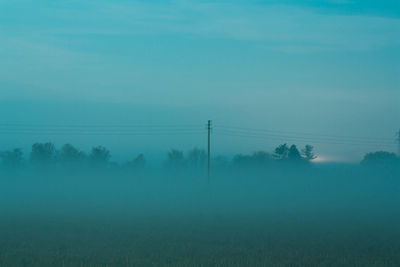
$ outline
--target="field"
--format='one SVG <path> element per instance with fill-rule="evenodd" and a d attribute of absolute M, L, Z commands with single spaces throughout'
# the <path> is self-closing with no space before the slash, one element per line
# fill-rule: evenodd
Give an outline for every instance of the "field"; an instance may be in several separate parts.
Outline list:
<path fill-rule="evenodd" d="M 295 180 L 291 177 L 257 178 L 217 178 L 209 185 L 201 180 L 153 178 L 132 181 L 119 177 L 117 182 L 108 179 L 88 180 L 43 177 L 3 179 L 1 185 L 0 266 L 400 266 L 400 235 L 399 182 L 387 178 L 349 176 L 335 179 L 309 176 L 306 180 Z"/>

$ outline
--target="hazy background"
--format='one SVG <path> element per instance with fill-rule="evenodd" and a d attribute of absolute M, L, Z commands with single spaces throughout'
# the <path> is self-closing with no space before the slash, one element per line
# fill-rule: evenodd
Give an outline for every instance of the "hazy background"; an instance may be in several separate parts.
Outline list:
<path fill-rule="evenodd" d="M 26 153 L 33 142 L 52 141 L 58 146 L 68 141 L 85 150 L 99 144 L 107 146 L 113 153 L 113 159 L 118 160 L 143 152 L 148 159 L 160 159 L 169 148 L 187 149 L 196 146 L 204 149 L 206 140 L 205 130 L 190 134 L 165 134 L 161 131 L 151 135 L 105 135 L 46 133 L 42 128 L 63 125 L 188 125 L 203 128 L 207 119 L 212 119 L 216 128 L 213 134 L 213 152 L 219 154 L 245 153 L 260 149 L 270 151 L 280 143 L 314 144 L 317 154 L 329 160 L 344 161 L 359 161 L 366 152 L 377 150 L 396 151 L 394 136 L 400 125 L 400 5 L 398 1 L 333 0 L 319 1 L 122 1 L 56 1 L 0 0 L 0 150 L 22 147 Z M 257 138 L 219 134 L 217 125 L 224 125 L 276 131 L 324 135 L 381 138 L 377 141 L 354 145 L 348 138 L 345 145 L 331 142 L 293 141 L 286 138 Z M 11 124 L 35 129 L 36 133 L 16 131 Z"/>

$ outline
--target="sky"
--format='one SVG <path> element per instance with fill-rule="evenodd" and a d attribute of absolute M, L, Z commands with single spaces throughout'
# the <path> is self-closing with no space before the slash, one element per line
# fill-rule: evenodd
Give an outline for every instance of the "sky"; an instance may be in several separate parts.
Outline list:
<path fill-rule="evenodd" d="M 281 143 L 294 143 L 301 147 L 308 143 L 314 145 L 317 154 L 323 159 L 334 161 L 359 161 L 366 152 L 381 150 L 396 151 L 395 134 L 400 128 L 400 1 L 345 0 L 195 1 L 190 0 L 174 1 L 149 0 L 145 1 L 105 0 L 89 1 L 62 0 L 58 1 L 0 0 L 0 150 L 22 147 L 27 153 L 32 142 L 52 141 L 58 145 L 70 142 L 84 149 L 100 144 L 110 147 L 116 160 L 144 152 L 154 158 L 172 147 L 185 150 L 195 146 L 206 148 L 205 124 L 209 118 L 213 121 L 212 146 L 214 154 L 248 153 L 259 150 L 270 151 Z M 105 134 L 111 127 L 118 128 L 111 134 Z"/>

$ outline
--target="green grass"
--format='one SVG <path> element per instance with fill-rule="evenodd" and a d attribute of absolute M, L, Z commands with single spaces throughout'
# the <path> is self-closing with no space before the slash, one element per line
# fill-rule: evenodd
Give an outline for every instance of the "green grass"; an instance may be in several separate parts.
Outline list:
<path fill-rule="evenodd" d="M 359 173 L 346 172 L 342 175 L 336 171 L 326 175 L 322 173 L 293 173 L 294 177 L 285 175 L 252 177 L 215 177 L 211 185 L 192 177 L 177 178 L 158 176 L 145 179 L 128 179 L 112 175 L 104 177 L 90 176 L 54 176 L 51 172 L 48 176 L 8 177 L 0 180 L 0 266 L 201 266 L 400 266 L 400 181 L 395 177 L 372 173 L 370 178 Z"/>
<path fill-rule="evenodd" d="M 380 222 L 362 224 L 358 221 L 349 222 L 346 226 L 346 220 L 338 221 L 334 223 L 327 220 L 274 220 L 265 218 L 259 221 L 236 221 L 226 218 L 211 217 L 207 219 L 195 218 L 159 218 L 150 215 L 149 217 L 117 219 L 93 218 L 80 219 L 76 218 L 37 218 L 30 221 L 21 217 L 2 221 L 0 228 L 0 266 L 400 266 L 400 230 L 385 219 Z"/>

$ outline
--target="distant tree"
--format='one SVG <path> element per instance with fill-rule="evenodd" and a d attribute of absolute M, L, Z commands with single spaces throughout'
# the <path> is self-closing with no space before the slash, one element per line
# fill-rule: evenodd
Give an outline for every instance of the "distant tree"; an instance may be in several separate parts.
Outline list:
<path fill-rule="evenodd" d="M 399 164 L 400 159 L 397 157 L 395 153 L 387 152 L 383 151 L 379 151 L 377 152 L 367 153 L 361 163 L 366 166 L 382 166 Z"/>
<path fill-rule="evenodd" d="M 289 160 L 293 160 L 297 161 L 302 159 L 301 155 L 299 151 L 296 146 L 297 145 L 292 145 L 289 149 L 288 154 L 288 158 Z"/>
<path fill-rule="evenodd" d="M 270 154 L 266 152 L 262 151 L 258 151 L 254 153 L 253 153 L 252 157 L 252 161 L 256 164 L 258 165 L 262 165 L 268 163 L 272 158 Z"/>
<path fill-rule="evenodd" d="M 102 146 L 95 146 L 97 147 L 93 147 L 89 156 L 90 162 L 95 165 L 97 166 L 101 166 L 101 165 L 105 166 L 108 165 L 110 157 L 111 157 L 110 152 L 109 150 Z"/>
<path fill-rule="evenodd" d="M 311 161 L 317 158 L 314 153 L 314 151 L 313 153 L 314 147 L 310 145 L 306 145 L 304 149 L 302 149 L 302 155 L 305 160 L 310 161 Z"/>
<path fill-rule="evenodd" d="M 84 161 L 86 157 L 86 155 L 84 152 L 80 151 L 76 148 L 70 144 L 65 144 L 61 149 L 59 153 L 59 160 L 63 163 L 69 164 L 72 163 L 76 163 Z"/>
<path fill-rule="evenodd" d="M 288 156 L 289 152 L 289 148 L 287 144 L 286 143 L 281 145 L 279 145 L 276 149 L 275 147 L 274 153 L 274 157 L 278 159 L 286 159 Z"/>
<path fill-rule="evenodd" d="M 233 165 L 239 167 L 249 166 L 250 165 L 252 161 L 252 157 L 248 155 L 246 155 L 238 154 L 233 157 L 232 162 Z"/>
<path fill-rule="evenodd" d="M 206 151 L 195 148 L 188 152 L 188 160 L 189 166 L 196 169 L 204 167 L 207 159 Z"/>
<path fill-rule="evenodd" d="M 3 166 L 10 168 L 14 168 L 21 167 L 23 164 L 23 153 L 21 149 L 17 148 L 15 150 L 9 151 L 0 152 L 0 158 L 2 161 Z"/>
<path fill-rule="evenodd" d="M 174 169 L 178 169 L 184 166 L 184 155 L 182 151 L 174 149 L 173 149 L 169 151 L 167 155 L 167 159 L 166 163 L 167 167 Z"/>
<path fill-rule="evenodd" d="M 233 166 L 250 167 L 258 167 L 262 166 L 266 164 L 271 160 L 272 160 L 272 156 L 268 153 L 263 151 L 258 151 L 256 152 L 255 152 L 251 155 L 245 155 L 239 154 L 234 156 L 232 162 Z"/>
<path fill-rule="evenodd" d="M 135 159 L 129 162 L 128 161 L 128 166 L 135 169 L 139 170 L 140 169 L 144 169 L 146 162 L 145 158 L 143 154 L 139 154 Z"/>
<path fill-rule="evenodd" d="M 33 144 L 31 153 L 30 154 L 30 161 L 34 164 L 45 165 L 49 164 L 54 163 L 56 158 L 57 152 L 55 147 L 53 143 L 47 142 L 49 143 L 37 143 Z"/>

